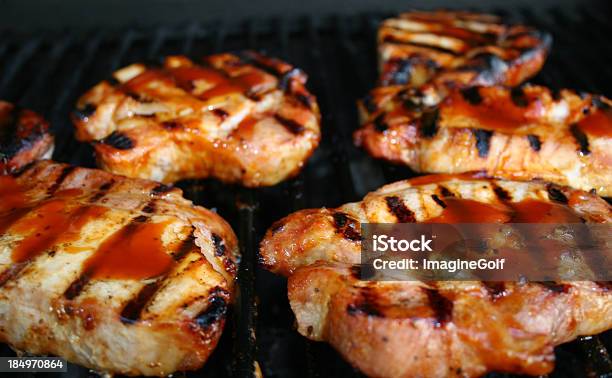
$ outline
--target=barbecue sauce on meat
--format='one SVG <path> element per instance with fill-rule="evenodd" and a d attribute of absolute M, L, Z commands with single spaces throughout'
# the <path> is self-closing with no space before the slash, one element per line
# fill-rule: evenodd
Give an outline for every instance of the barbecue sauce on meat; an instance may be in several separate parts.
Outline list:
<path fill-rule="evenodd" d="M 603 110 L 597 110 L 593 113 L 587 116 L 578 122 L 578 127 L 584 132 L 591 135 L 599 137 L 612 137 L 612 110 L 608 109 Z"/>
<path fill-rule="evenodd" d="M 426 223 L 581 223 L 581 218 L 568 207 L 561 204 L 552 203 L 529 199 L 518 202 L 505 202 L 501 204 L 489 204 L 477 201 L 466 199 L 460 199 L 452 197 L 446 197 L 442 199 L 446 206 L 438 216 L 428 219 Z"/>
<path fill-rule="evenodd" d="M 537 115 L 538 102 L 535 101 L 525 106 L 519 106 L 513 101 L 509 95 L 491 97 L 483 96 L 483 101 L 478 104 L 473 104 L 468 101 L 458 92 L 450 95 L 441 105 L 441 115 L 443 118 L 452 117 L 464 117 L 479 125 L 480 128 L 499 131 L 510 131 L 531 122 Z"/>
<path fill-rule="evenodd" d="M 206 89 L 197 96 L 204 100 L 220 96 L 224 96 L 236 93 L 240 93 L 248 96 L 252 94 L 248 92 L 265 83 L 266 79 L 262 73 L 256 72 L 248 72 L 231 78 L 221 71 L 213 68 L 198 66 L 191 66 L 189 67 L 178 67 L 165 70 L 159 70 L 149 69 L 125 83 L 123 87 L 128 91 L 140 92 L 152 81 L 158 80 L 175 82 L 180 87 L 189 92 L 193 91 L 195 81 L 202 81 L 206 83 Z"/>
<path fill-rule="evenodd" d="M 84 271 L 89 278 L 110 279 L 145 279 L 165 275 L 174 265 L 174 260 L 166 251 L 161 239 L 163 232 L 168 224 L 164 222 L 159 223 L 133 222 L 116 232 L 104 241 L 97 250 L 84 264 Z"/>

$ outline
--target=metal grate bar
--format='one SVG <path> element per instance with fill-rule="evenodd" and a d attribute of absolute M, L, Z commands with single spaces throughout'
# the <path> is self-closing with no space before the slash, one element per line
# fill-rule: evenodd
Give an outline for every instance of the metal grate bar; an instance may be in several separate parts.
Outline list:
<path fill-rule="evenodd" d="M 28 60 L 28 59 L 32 57 L 42 42 L 39 36 L 26 42 L 18 51 L 10 62 L 5 68 L 2 76 L 0 79 L 0 97 L 5 98 L 10 98 L 7 93 L 10 92 L 8 88 L 14 78 L 18 72 Z"/>

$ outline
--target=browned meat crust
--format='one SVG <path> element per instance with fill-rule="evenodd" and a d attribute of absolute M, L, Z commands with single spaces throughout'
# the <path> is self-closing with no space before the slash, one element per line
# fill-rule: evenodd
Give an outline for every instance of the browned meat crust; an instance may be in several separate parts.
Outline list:
<path fill-rule="evenodd" d="M 273 185 L 298 173 L 320 141 L 319 111 L 315 98 L 305 88 L 306 74 L 284 62 L 252 52 L 209 56 L 199 65 L 182 56 L 172 56 L 165 59 L 161 68 L 134 64 L 114 73 L 115 84 L 105 80 L 80 97 L 73 118 L 79 140 L 93 142 L 98 163 L 105 170 L 127 176 L 152 179 L 166 183 L 188 178 L 214 177 L 227 182 L 236 182 L 251 187 Z"/>
<path fill-rule="evenodd" d="M 512 89 L 501 87 L 476 87 L 460 90 L 451 90 L 438 105 L 429 106 L 427 95 L 398 87 L 378 88 L 361 108 L 363 125 L 354 135 L 356 144 L 363 146 L 372 156 L 407 165 L 417 172 L 452 173 L 482 170 L 492 176 L 523 180 L 540 179 L 585 190 L 593 190 L 603 196 L 612 196 L 612 102 L 605 97 L 563 90 L 556 94 L 541 86 L 526 85 Z"/>
<path fill-rule="evenodd" d="M 232 302 L 238 259 L 237 240 L 230 226 L 218 215 L 183 198 L 181 191 L 154 182 L 113 175 L 99 170 L 79 168 L 47 161 L 35 163 L 17 176 L 0 176 L 0 285 L 0 340 L 28 353 L 58 355 L 72 362 L 103 372 L 131 375 L 167 375 L 178 370 L 193 370 L 201 367 L 215 348 L 224 326 L 227 308 Z"/>
<path fill-rule="evenodd" d="M 392 85 L 399 84 L 417 87 L 429 82 L 440 85 L 465 86 L 479 85 L 486 86 L 501 84 L 515 86 L 537 73 L 541 68 L 548 54 L 551 43 L 551 35 L 523 25 L 501 25 L 499 18 L 492 15 L 462 12 L 438 11 L 436 12 L 409 12 L 384 21 L 379 29 L 378 38 L 381 78 L 380 85 Z"/>
<path fill-rule="evenodd" d="M 0 174 L 6 174 L 17 171 L 33 161 L 46 158 L 50 158 L 54 147 L 54 139 L 49 130 L 49 124 L 39 115 L 29 110 L 20 108 L 8 102 L 0 101 Z"/>
<path fill-rule="evenodd" d="M 612 328 L 612 294 L 605 283 L 582 282 L 528 283 L 485 283 L 476 281 L 422 282 L 376 282 L 359 280 L 361 232 L 361 223 L 448 222 L 474 221 L 489 222 L 527 221 L 531 222 L 564 221 L 606 223 L 612 222 L 612 207 L 598 196 L 582 191 L 540 182 L 517 182 L 489 179 L 479 174 L 425 176 L 388 185 L 367 195 L 362 202 L 347 204 L 335 209 L 314 209 L 298 211 L 277 222 L 270 228 L 261 244 L 260 261 L 265 268 L 289 277 L 288 287 L 290 303 L 296 316 L 299 332 L 312 339 L 330 342 L 350 363 L 374 377 L 409 377 L 478 376 L 490 371 L 503 371 L 538 375 L 550 372 L 554 365 L 553 347 L 582 335 L 595 334 Z M 462 200 L 466 206 L 450 206 Z"/>

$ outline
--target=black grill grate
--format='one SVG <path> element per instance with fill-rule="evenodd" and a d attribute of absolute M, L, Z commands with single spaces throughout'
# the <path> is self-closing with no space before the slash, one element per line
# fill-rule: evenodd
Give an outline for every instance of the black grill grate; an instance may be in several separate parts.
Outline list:
<path fill-rule="evenodd" d="M 186 196 L 198 204 L 215 209 L 230 222 L 239 235 L 243 256 L 239 277 L 239 297 L 219 346 L 204 369 L 184 376 L 241 377 L 252 376 L 255 361 L 259 362 L 265 377 L 303 377 L 360 376 L 326 344 L 309 342 L 294 331 L 293 318 L 286 296 L 286 281 L 256 267 L 257 244 L 266 228 L 274 221 L 295 210 L 307 207 L 334 206 L 361 198 L 366 193 L 386 183 L 413 175 L 408 169 L 384 164 L 371 159 L 351 144 L 351 133 L 357 125 L 356 100 L 374 84 L 376 77 L 375 35 L 378 23 L 386 15 L 369 14 L 365 15 L 289 19 L 251 20 L 241 23 L 213 22 L 209 24 L 164 25 L 154 29 L 129 29 L 118 31 L 94 31 L 76 34 L 69 31 L 23 35 L 4 33 L 0 39 L 0 97 L 38 111 L 50 120 L 57 139 L 55 160 L 94 167 L 91 147 L 74 141 L 68 115 L 80 93 L 129 62 L 156 59 L 167 54 L 185 54 L 197 57 L 215 52 L 248 48 L 261 49 L 303 68 L 310 75 L 309 88 L 317 95 L 323 116 L 323 142 L 300 176 L 276 187 L 257 190 L 248 190 L 210 180 L 192 180 L 179 183 Z M 612 51 L 607 37 L 612 29 L 604 15 L 587 8 L 538 12 L 528 9 L 494 10 L 513 22 L 523 21 L 551 31 L 555 38 L 552 54 L 544 70 L 534 81 L 554 87 L 566 87 L 612 95 Z M 612 350 L 612 333 L 583 339 L 557 348 L 557 368 L 551 377 L 612 377 L 612 364 L 608 350 Z M 68 372 L 57 376 L 80 377 L 91 375 L 86 369 L 71 365 Z M 4 355 L 13 355 L 5 345 L 0 351 Z M 509 375 L 490 374 L 491 378 Z"/>

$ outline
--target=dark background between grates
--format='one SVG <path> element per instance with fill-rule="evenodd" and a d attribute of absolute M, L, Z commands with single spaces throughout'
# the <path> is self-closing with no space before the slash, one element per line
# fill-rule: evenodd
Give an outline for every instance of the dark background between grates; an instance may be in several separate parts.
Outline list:
<path fill-rule="evenodd" d="M 252 375 L 254 361 L 258 361 L 265 377 L 311 377 L 360 376 L 327 344 L 309 342 L 294 331 L 294 320 L 286 298 L 286 281 L 256 267 L 257 245 L 265 230 L 272 222 L 293 211 L 308 207 L 335 206 L 361 198 L 364 194 L 384 184 L 413 175 L 409 170 L 372 160 L 352 145 L 351 133 L 357 125 L 356 100 L 374 85 L 376 74 L 375 33 L 379 21 L 388 14 L 369 13 L 350 16 L 301 17 L 258 19 L 232 23 L 219 21 L 116 30 L 73 30 L 20 33 L 5 32 L 0 37 L 0 97 L 38 111 L 51 121 L 56 137 L 55 160 L 90 167 L 94 166 L 91 148 L 74 140 L 68 116 L 79 94 L 125 64 L 173 54 L 186 54 L 196 58 L 210 53 L 244 48 L 261 49 L 303 68 L 310 76 L 309 87 L 317 97 L 323 114 L 323 142 L 302 173 L 296 178 L 272 188 L 249 190 L 222 184 L 213 180 L 191 180 L 177 184 L 194 203 L 215 209 L 231 223 L 239 237 L 243 258 L 239 276 L 240 293 L 219 346 L 203 370 L 184 375 L 191 377 L 247 377 Z M 492 9 L 512 22 L 523 21 L 551 31 L 554 36 L 554 47 L 543 71 L 532 81 L 554 87 L 567 87 L 610 95 L 612 91 L 612 51 L 609 40 L 612 30 L 608 15 L 594 8 L 583 7 L 564 9 Z M 612 332 L 584 339 L 557 348 L 557 368 L 551 377 L 612 377 L 612 364 L 608 350 L 612 350 Z M 39 376 L 81 377 L 96 374 L 71 364 L 67 374 L 35 374 Z M 0 355 L 13 355 L 8 347 L 2 346 Z M 490 377 L 510 377 L 505 374 L 491 374 Z"/>

